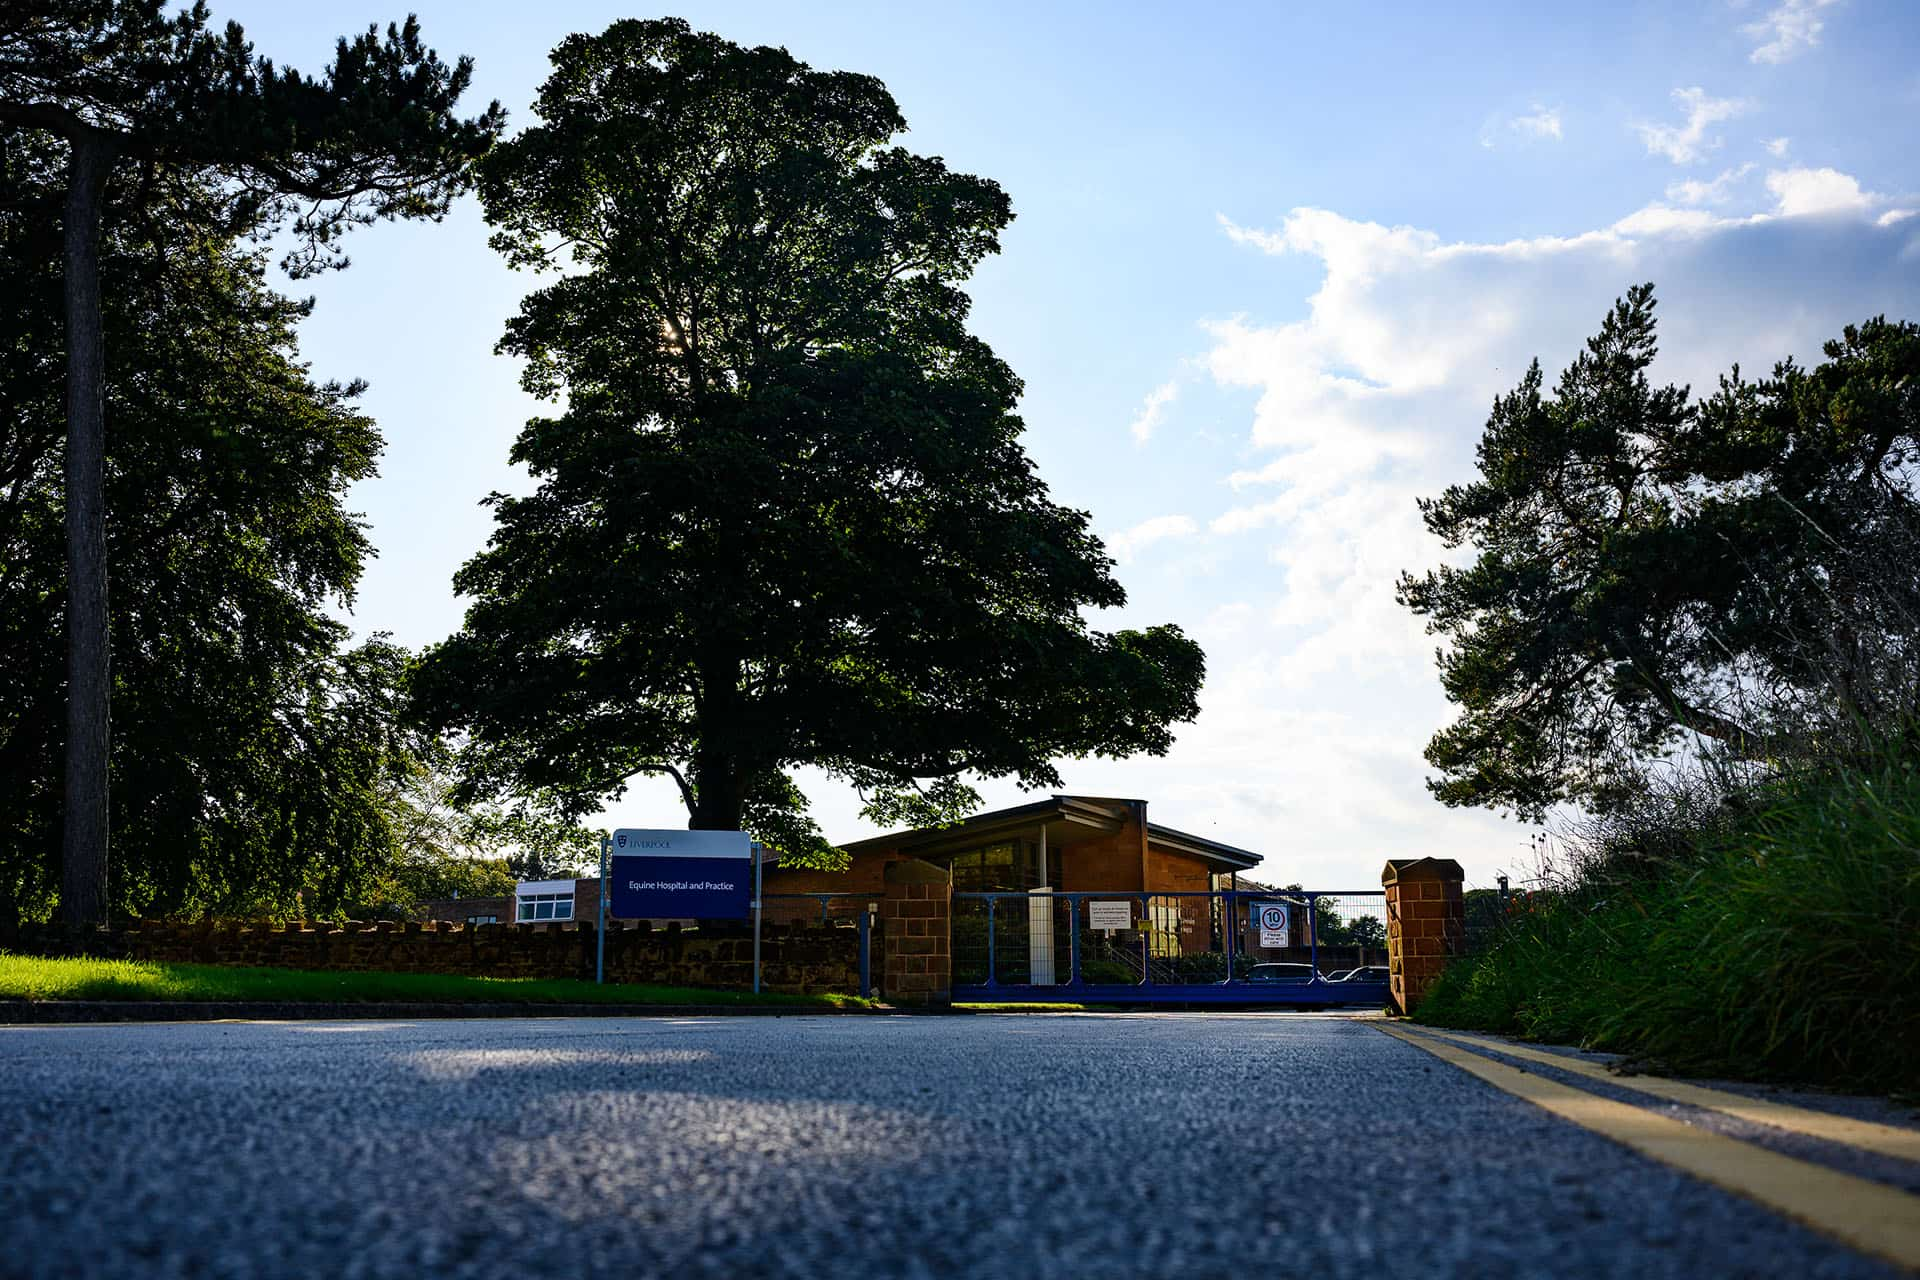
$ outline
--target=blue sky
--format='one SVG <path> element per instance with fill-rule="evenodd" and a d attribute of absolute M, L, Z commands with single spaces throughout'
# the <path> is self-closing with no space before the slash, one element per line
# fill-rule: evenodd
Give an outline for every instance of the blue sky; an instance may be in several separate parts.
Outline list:
<path fill-rule="evenodd" d="M 1640 5 L 1246 5 L 701 3 L 674 12 L 741 43 L 780 43 L 813 65 L 870 72 L 889 84 L 911 126 L 905 144 L 1001 182 L 1018 212 L 1000 255 L 975 277 L 975 327 L 1025 379 L 1028 446 L 1058 497 L 1089 512 L 1117 555 L 1131 604 L 1101 625 L 1180 621 L 1210 652 L 1203 713 L 1166 760 L 1067 763 L 1068 790 L 1149 798 L 1156 820 L 1261 851 L 1277 879 L 1333 888 L 1372 885 L 1386 856 L 1458 856 L 1475 884 L 1528 866 L 1527 831 L 1487 814 L 1446 811 L 1425 795 L 1420 748 L 1448 714 L 1432 673 L 1431 641 L 1391 603 L 1394 576 L 1437 560 L 1412 501 L 1467 476 L 1488 403 L 1537 355 L 1555 373 L 1627 285 L 1650 278 L 1660 286 L 1665 376 L 1703 387 L 1734 361 L 1760 371 L 1877 312 L 1920 319 L 1920 45 L 1920 7 L 1894 0 L 1702 0 Z M 356 627 L 424 645 L 459 624 L 449 575 L 488 535 L 482 495 L 527 484 L 504 461 L 521 421 L 539 410 L 492 347 L 529 281 L 499 264 L 471 200 L 440 226 L 386 226 L 355 233 L 352 269 L 319 282 L 302 349 L 321 377 L 362 378 L 389 445 L 381 476 L 353 493 L 380 550 L 352 611 Z M 636 11 L 594 2 L 419 4 L 425 35 L 443 53 L 475 56 L 477 99 L 498 97 L 521 126 L 553 43 Z M 279 62 L 317 70 L 340 32 L 403 13 L 361 0 L 316 7 L 255 0 L 217 4 Z M 607 813 L 621 826 L 682 823 L 671 790 L 639 783 Z M 822 825 L 837 840 L 866 835 L 851 796 L 823 779 L 804 778 Z"/>

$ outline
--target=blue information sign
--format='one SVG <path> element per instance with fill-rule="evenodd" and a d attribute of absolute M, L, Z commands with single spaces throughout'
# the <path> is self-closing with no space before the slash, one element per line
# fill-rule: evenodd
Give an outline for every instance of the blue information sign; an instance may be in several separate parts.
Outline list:
<path fill-rule="evenodd" d="M 751 915 L 753 872 L 750 838 L 739 832 L 621 830 L 614 833 L 610 875 L 610 907 L 614 917 L 634 919 L 748 919 Z"/>

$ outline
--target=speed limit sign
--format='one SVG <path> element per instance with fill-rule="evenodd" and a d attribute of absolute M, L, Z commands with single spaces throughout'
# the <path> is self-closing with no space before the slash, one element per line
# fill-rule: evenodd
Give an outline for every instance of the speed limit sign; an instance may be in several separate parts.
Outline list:
<path fill-rule="evenodd" d="M 1277 903 L 1262 903 L 1255 906 L 1254 913 L 1259 933 L 1259 946 L 1263 948 L 1284 948 L 1289 946 L 1289 921 L 1288 906 Z"/>

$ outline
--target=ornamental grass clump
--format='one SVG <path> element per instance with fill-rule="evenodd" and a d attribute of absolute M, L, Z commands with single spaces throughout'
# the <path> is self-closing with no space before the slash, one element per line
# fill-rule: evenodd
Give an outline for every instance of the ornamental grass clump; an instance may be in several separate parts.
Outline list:
<path fill-rule="evenodd" d="M 1911 753 L 1887 751 L 1871 761 L 1779 778 L 1751 794 L 1735 819 L 1703 837 L 1691 853 L 1619 872 L 1595 866 L 1563 892 L 1531 895 L 1484 952 L 1452 966 L 1418 1012 L 1422 1022 L 1507 1033 L 1624 1053 L 1687 1073 L 1785 1080 L 1871 1090 L 1920 1091 L 1914 1051 L 1920 1028 L 1920 772 Z"/>

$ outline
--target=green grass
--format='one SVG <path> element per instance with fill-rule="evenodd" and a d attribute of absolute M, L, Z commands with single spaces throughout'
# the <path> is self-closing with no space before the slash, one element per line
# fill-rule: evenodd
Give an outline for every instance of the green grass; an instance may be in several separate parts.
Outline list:
<path fill-rule="evenodd" d="M 1012 1012 L 1021 1013 L 1044 1012 L 1084 1012 L 1094 1007 L 1087 1004 L 1059 1002 L 992 1003 L 955 1002 L 952 1007 L 957 1010 L 972 1012 Z"/>
<path fill-rule="evenodd" d="M 1623 1052 L 1676 1071 L 1914 1094 L 1920 1089 L 1920 781 L 1913 760 L 1893 758 L 1868 769 L 1780 783 L 1696 856 L 1629 880 L 1584 885 L 1545 900 L 1513 922 L 1486 952 L 1451 966 L 1417 1011 L 1417 1021 Z"/>
<path fill-rule="evenodd" d="M 319 971 L 231 967 L 86 958 L 38 958 L 0 953 L 0 999 L 33 1000 L 347 1002 L 625 1003 L 659 1005 L 782 1006 L 801 1008 L 871 1008 L 875 1002 L 840 994 L 797 995 L 640 984 L 599 984 L 569 980 L 503 979 L 430 974 Z"/>

